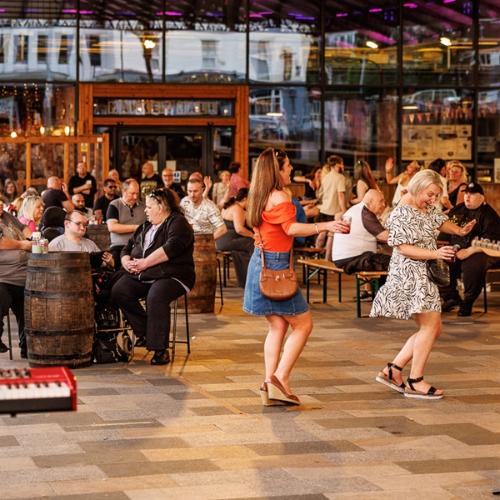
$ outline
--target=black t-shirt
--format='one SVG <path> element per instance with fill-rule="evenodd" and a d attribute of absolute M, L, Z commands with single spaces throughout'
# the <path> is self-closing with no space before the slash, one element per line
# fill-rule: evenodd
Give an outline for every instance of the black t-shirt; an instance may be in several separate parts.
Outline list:
<path fill-rule="evenodd" d="M 163 182 L 160 176 L 156 172 L 153 176 L 141 179 L 140 186 L 141 199 L 144 200 L 147 195 L 154 190 L 158 188 L 163 188 Z"/>
<path fill-rule="evenodd" d="M 470 246 L 471 242 L 474 238 L 487 238 L 491 240 L 500 240 L 500 217 L 492 207 L 486 203 L 474 210 L 468 209 L 464 203 L 458 205 L 450 211 L 449 216 L 450 221 L 460 226 L 462 226 L 475 219 L 476 223 L 473 229 L 467 236 L 463 237 L 452 235 L 450 239 L 450 244 L 458 244 L 462 248 L 466 248 Z"/>
<path fill-rule="evenodd" d="M 69 200 L 63 191 L 56 189 L 51 188 L 44 191 L 42 195 L 42 198 L 46 209 L 50 207 L 54 207 L 63 208 L 63 202 Z"/>
<path fill-rule="evenodd" d="M 84 197 L 85 201 L 85 206 L 88 208 L 93 208 L 94 198 L 97 191 L 97 186 L 96 179 L 91 175 L 88 172 L 85 177 L 81 177 L 77 174 L 73 175 L 70 179 L 68 185 L 68 190 L 71 196 L 74 194 L 74 189 L 86 185 L 87 181 L 91 181 L 91 188 L 89 194 L 81 193 Z"/>
<path fill-rule="evenodd" d="M 107 197 L 103 195 L 97 199 L 93 209 L 95 213 L 97 209 L 102 211 L 103 218 L 103 222 L 106 222 L 107 218 L 107 212 L 109 205 L 113 200 L 118 198 L 118 196 L 116 196 L 111 200 L 107 198 Z"/>

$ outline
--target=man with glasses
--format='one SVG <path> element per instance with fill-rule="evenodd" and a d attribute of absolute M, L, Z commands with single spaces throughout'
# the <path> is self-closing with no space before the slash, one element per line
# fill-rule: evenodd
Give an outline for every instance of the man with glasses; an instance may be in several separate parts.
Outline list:
<path fill-rule="evenodd" d="M 49 244 L 49 251 L 68 251 L 94 253 L 99 253 L 100 250 L 96 243 L 85 237 L 88 224 L 88 218 L 81 212 L 74 210 L 66 216 L 64 223 L 65 230 L 64 234 L 53 239 Z M 102 259 L 103 264 L 113 267 L 114 263 L 112 255 L 108 252 L 104 252 Z"/>
<path fill-rule="evenodd" d="M 96 200 L 94 207 L 94 215 L 98 224 L 101 224 L 107 221 L 107 210 L 110 203 L 119 197 L 116 195 L 117 185 L 114 179 L 109 178 L 104 181 L 103 190 L 104 194 Z"/>
<path fill-rule="evenodd" d="M 174 171 L 170 168 L 164 168 L 162 172 L 162 178 L 164 187 L 170 189 L 175 192 L 178 196 L 181 201 L 186 195 L 186 194 L 179 183 L 174 182 Z"/>
<path fill-rule="evenodd" d="M 121 251 L 135 231 L 146 219 L 144 208 L 144 203 L 139 200 L 140 191 L 138 182 L 134 179 L 129 178 L 122 183 L 122 196 L 110 202 L 108 207 L 106 216 L 108 228 L 110 232 L 111 244 L 110 250 L 113 255 L 116 264 L 120 267 L 120 255 Z"/>

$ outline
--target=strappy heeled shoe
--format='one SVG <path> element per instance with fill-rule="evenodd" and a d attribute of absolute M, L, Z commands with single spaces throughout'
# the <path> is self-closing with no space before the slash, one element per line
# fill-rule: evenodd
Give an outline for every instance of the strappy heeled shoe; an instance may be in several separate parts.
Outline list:
<path fill-rule="evenodd" d="M 301 403 L 298 397 L 295 395 L 287 393 L 285 389 L 277 377 L 273 375 L 271 378 L 270 382 L 267 383 L 268 393 L 269 399 L 272 400 L 284 402 L 290 404 L 296 405 L 300 405 Z"/>
<path fill-rule="evenodd" d="M 375 379 L 378 382 L 398 392 L 399 393 L 404 394 L 406 386 L 403 381 L 400 385 L 394 380 L 393 375 L 392 369 L 400 371 L 401 373 L 403 369 L 397 365 L 393 363 L 387 363 L 388 375 L 386 375 L 383 371 L 379 372 Z"/>
<path fill-rule="evenodd" d="M 416 390 L 413 385 L 420 382 L 424 380 L 423 376 L 414 379 L 410 378 L 407 379 L 408 387 L 405 389 L 404 396 L 408 398 L 435 400 L 442 399 L 445 395 L 441 392 L 440 394 L 436 394 L 437 390 L 435 387 L 431 386 L 426 393 Z"/>
<path fill-rule="evenodd" d="M 284 403 L 281 401 L 277 400 L 273 400 L 269 398 L 268 387 L 268 383 L 264 381 L 259 389 L 259 391 L 263 406 L 282 406 Z"/>

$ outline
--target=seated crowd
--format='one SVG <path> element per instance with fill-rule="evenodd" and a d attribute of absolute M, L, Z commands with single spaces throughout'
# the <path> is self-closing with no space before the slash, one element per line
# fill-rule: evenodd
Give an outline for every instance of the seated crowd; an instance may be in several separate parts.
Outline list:
<path fill-rule="evenodd" d="M 85 163 L 79 162 L 67 186 L 56 175 L 48 178 L 46 188 L 41 195 L 32 187 L 15 197 L 9 184 L 0 200 L 0 305 L 3 318 L 11 309 L 17 319 L 21 357 L 28 356 L 24 331 L 24 292 L 28 254 L 32 247 L 32 233 L 39 232 L 50 241 L 49 251 L 72 251 L 93 253 L 92 266 L 116 272 L 110 291 L 111 300 L 122 310 L 137 339 L 137 344 L 155 352 L 151 364 L 169 363 L 168 338 L 170 327 L 169 303 L 191 290 L 195 282 L 193 251 L 196 235 L 212 235 L 217 251 L 230 252 L 239 287 L 245 288 L 248 265 L 255 246 L 253 229 L 246 225 L 246 206 L 249 183 L 240 173 L 240 165 L 234 161 L 227 171 L 220 171 L 220 181 L 212 185 L 211 179 L 196 172 L 189 177 L 185 191 L 179 182 L 174 182 L 174 171 L 166 167 L 159 176 L 150 161 L 143 165 L 141 180 L 127 179 L 122 182 L 117 176 L 106 178 L 99 194 L 95 178 L 88 172 Z M 332 249 L 326 257 L 349 274 L 361 271 L 388 271 L 391 258 L 387 248 L 388 232 L 382 223 L 387 217 L 386 201 L 367 162 L 356 162 L 351 190 L 345 176 L 343 159 L 332 155 L 324 166 L 315 168 L 304 181 L 305 189 L 303 198 L 292 197 L 299 221 L 321 222 L 342 218 L 350 221 L 350 233 L 334 235 Z M 462 226 L 475 219 L 474 229 L 465 237 L 451 236 L 448 244 L 457 245 L 456 260 L 450 263 L 450 284 L 440 288 L 444 313 L 458 307 L 459 316 L 470 316 L 473 305 L 483 288 L 487 269 L 498 266 L 499 260 L 489 256 L 472 243 L 477 237 L 500 241 L 500 217 L 486 201 L 482 186 L 474 182 L 467 183 L 466 168 L 459 162 L 436 161 L 428 167 L 442 175 L 443 195 L 438 207 L 447 213 L 450 220 Z M 393 175 L 394 163 L 390 158 L 385 165 L 386 183 L 397 185 L 392 207 L 406 196 L 406 187 L 421 165 L 411 161 L 399 175 Z M 110 237 L 109 251 L 102 252 L 95 242 L 85 237 L 89 224 L 106 224 Z M 316 240 L 296 239 L 295 246 L 323 247 L 326 241 L 319 236 Z M 0 353 L 9 349 L 1 340 L 3 322 L 0 327 Z M 459 294 L 458 279 L 463 280 L 463 297 Z"/>

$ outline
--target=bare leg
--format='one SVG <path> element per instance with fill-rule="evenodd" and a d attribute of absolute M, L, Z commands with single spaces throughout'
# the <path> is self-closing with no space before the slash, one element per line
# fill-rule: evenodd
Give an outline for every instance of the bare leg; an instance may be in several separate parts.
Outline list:
<path fill-rule="evenodd" d="M 284 316 L 285 320 L 291 325 L 292 331 L 286 341 L 284 346 L 283 353 L 274 374 L 279 380 L 288 393 L 292 393 L 288 384 L 291 371 L 302 351 L 312 330 L 313 325 L 311 312 L 309 311 L 296 316 Z"/>
<path fill-rule="evenodd" d="M 424 369 L 435 341 L 441 333 L 441 313 L 432 311 L 430 312 L 421 313 L 418 315 L 418 321 L 420 328 L 418 332 L 412 336 L 413 341 L 412 363 L 410 374 L 410 378 L 417 378 L 424 375 Z M 422 392 L 427 392 L 431 385 L 425 380 L 413 385 L 416 389 Z M 406 351 L 406 343 L 401 352 L 401 362 L 410 360 L 404 357 L 408 356 L 410 345 Z M 440 394 L 443 392 L 438 390 L 435 394 Z M 411 338 L 406 342 L 409 344 Z M 399 359 L 399 355 L 395 359 Z"/>
<path fill-rule="evenodd" d="M 265 340 L 264 347 L 265 373 L 265 381 L 269 382 L 271 377 L 277 369 L 285 336 L 288 328 L 288 322 L 283 317 L 275 315 L 265 316 L 269 326 L 268 333 Z"/>

